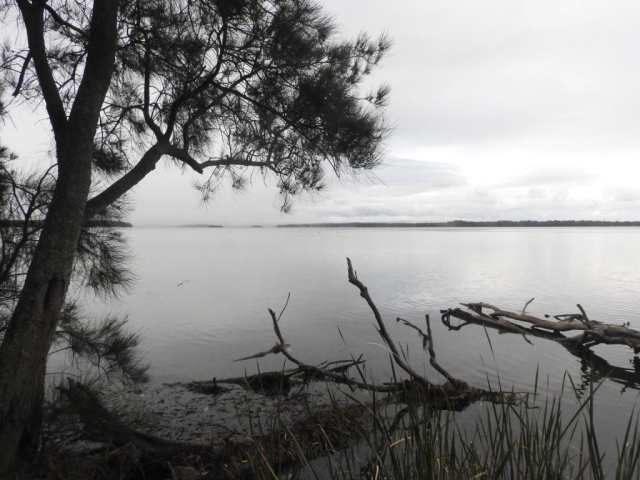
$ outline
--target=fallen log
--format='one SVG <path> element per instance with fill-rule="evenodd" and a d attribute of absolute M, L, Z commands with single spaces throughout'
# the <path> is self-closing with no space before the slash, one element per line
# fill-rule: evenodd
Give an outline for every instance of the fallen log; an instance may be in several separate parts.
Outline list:
<path fill-rule="evenodd" d="M 590 320 L 582 306 L 578 304 L 579 313 L 558 315 L 554 316 L 555 321 L 541 318 L 529 314 L 507 311 L 487 303 L 461 303 L 469 310 L 463 310 L 459 308 L 443 310 L 441 311 L 443 323 L 451 328 L 450 317 L 454 317 L 465 321 L 494 327 L 512 333 L 517 333 L 555 340 L 569 348 L 586 349 L 598 344 L 617 345 L 624 345 L 633 349 L 635 354 L 640 352 L 640 331 L 632 329 L 625 325 L 606 324 L 598 321 Z M 570 337 L 564 334 L 575 330 L 581 333 Z M 514 323 L 515 320 L 531 326 L 527 327 Z M 491 310 L 491 313 L 484 313 L 483 309 Z"/>
<path fill-rule="evenodd" d="M 530 315 L 525 315 L 503 310 L 486 303 L 461 304 L 468 309 L 457 308 L 441 310 L 441 322 L 450 330 L 458 331 L 470 325 L 478 325 L 504 333 L 521 335 L 530 343 L 529 337 L 553 341 L 560 344 L 571 354 L 579 359 L 581 365 L 582 385 L 586 386 L 598 383 L 606 378 L 622 386 L 623 391 L 628 388 L 640 390 L 640 358 L 634 356 L 631 360 L 631 369 L 612 365 L 592 351 L 591 347 L 598 344 L 615 344 L 628 346 L 638 353 L 640 332 L 625 325 L 620 326 L 590 320 L 582 307 L 578 306 L 580 313 L 565 314 L 550 316 L 543 319 Z M 573 325 L 575 330 L 581 332 L 576 335 L 568 336 L 568 326 Z M 458 319 L 462 322 L 454 325 L 452 318 Z M 483 312 L 484 307 L 490 309 L 490 314 Z M 532 325 L 529 327 L 514 322 L 515 321 Z M 554 318 L 559 321 L 554 322 L 546 318 Z M 581 391 L 580 384 L 576 390 Z"/>

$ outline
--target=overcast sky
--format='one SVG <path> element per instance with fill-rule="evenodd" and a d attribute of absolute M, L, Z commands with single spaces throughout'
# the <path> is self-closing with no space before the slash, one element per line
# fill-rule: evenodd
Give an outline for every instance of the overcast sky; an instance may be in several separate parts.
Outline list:
<path fill-rule="evenodd" d="M 201 223 L 233 225 L 358 221 L 409 221 L 567 219 L 640 220 L 640 1 L 541 0 L 477 1 L 448 0 L 323 0 L 326 10 L 334 14 L 343 35 L 352 37 L 364 30 L 375 36 L 386 31 L 394 41 L 393 49 L 373 75 L 373 81 L 389 83 L 392 89 L 388 114 L 396 128 L 387 145 L 386 167 L 376 172 L 377 180 L 334 179 L 320 197 L 298 199 L 292 215 L 281 215 L 274 183 L 255 179 L 253 187 L 241 195 L 224 188 L 209 206 L 203 207 L 191 185 L 195 174 L 181 175 L 177 169 L 159 168 L 140 184 L 131 197 L 136 208 L 130 218 L 135 225 Z M 46 148 L 49 140 L 17 135 L 7 124 L 2 137 Z"/>

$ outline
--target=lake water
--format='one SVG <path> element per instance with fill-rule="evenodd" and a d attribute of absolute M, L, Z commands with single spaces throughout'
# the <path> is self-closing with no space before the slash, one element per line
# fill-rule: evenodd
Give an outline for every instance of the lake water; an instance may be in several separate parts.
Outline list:
<path fill-rule="evenodd" d="M 557 343 L 531 337 L 532 346 L 519 336 L 498 334 L 470 324 L 459 331 L 448 331 L 440 321 L 439 309 L 458 307 L 460 302 L 489 302 L 506 310 L 519 311 L 530 298 L 536 299 L 526 310 L 534 315 L 575 313 L 579 302 L 593 319 L 640 328 L 640 228 L 321 229 L 299 228 L 135 228 L 125 230 L 133 253 L 132 268 L 138 279 L 132 291 L 106 303 L 87 298 L 95 314 L 114 312 L 128 313 L 131 327 L 142 332 L 144 348 L 155 382 L 211 379 L 282 368 L 283 358 L 271 355 L 256 361 L 232 362 L 272 347 L 276 342 L 267 308 L 280 311 L 291 296 L 279 325 L 294 354 L 308 363 L 364 355 L 374 378 L 381 381 L 390 379 L 389 357 L 375 329 L 372 314 L 356 288 L 348 283 L 346 257 L 350 257 L 361 281 L 367 286 L 393 337 L 406 349 L 412 365 L 432 380 L 439 380 L 413 331 L 395 323 L 398 316 L 423 326 L 425 314 L 430 314 L 438 359 L 452 374 L 476 386 L 487 387 L 487 382 L 518 391 L 531 391 L 538 371 L 539 392 L 557 394 L 566 371 L 578 385 L 588 379 L 589 369 Z M 632 365 L 633 352 L 627 348 L 612 346 L 594 349 L 613 369 L 598 392 L 596 405 L 605 444 L 621 434 L 638 396 L 640 380 Z M 573 395 L 564 395 L 568 408 L 576 403 Z"/>

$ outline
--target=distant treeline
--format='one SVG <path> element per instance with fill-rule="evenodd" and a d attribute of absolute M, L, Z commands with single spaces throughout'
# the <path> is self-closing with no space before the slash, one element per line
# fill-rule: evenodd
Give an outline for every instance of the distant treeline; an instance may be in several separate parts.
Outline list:
<path fill-rule="evenodd" d="M 562 220 L 540 221 L 531 220 L 515 221 L 468 221 L 456 220 L 447 222 L 430 222 L 416 223 L 394 222 L 387 223 L 381 222 L 357 222 L 335 223 L 297 224 L 287 224 L 277 226 L 281 228 L 362 228 L 411 228 L 474 227 L 635 227 L 640 226 L 640 221 L 604 221 L 582 220 Z"/>
<path fill-rule="evenodd" d="M 110 228 L 119 227 L 117 228 L 126 227 L 132 227 L 132 224 L 127 222 L 111 220 L 91 220 L 86 222 L 84 226 L 93 227 L 103 227 Z M 24 221 L 20 220 L 0 220 L 0 228 L 13 227 L 20 227 L 24 225 Z M 34 220 L 29 223 L 35 227 L 41 227 L 43 223 L 43 220 Z"/>
<path fill-rule="evenodd" d="M 178 227 L 183 228 L 223 228 L 223 226 L 221 225 L 198 224 L 197 224 L 191 224 L 187 225 L 181 225 Z"/>

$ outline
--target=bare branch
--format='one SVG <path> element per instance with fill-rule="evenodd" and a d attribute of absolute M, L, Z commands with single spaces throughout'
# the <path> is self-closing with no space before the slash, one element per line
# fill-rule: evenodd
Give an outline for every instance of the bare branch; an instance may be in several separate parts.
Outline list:
<path fill-rule="evenodd" d="M 526 311 L 526 309 L 529 305 L 529 304 L 533 302 L 535 298 L 531 298 L 530 300 L 526 302 L 523 308 L 521 313 L 524 315 Z"/>
<path fill-rule="evenodd" d="M 25 75 L 32 57 L 30 50 L 26 56 L 23 63 L 19 76 L 16 87 L 12 95 L 14 97 L 18 96 L 24 82 Z"/>
<path fill-rule="evenodd" d="M 463 385 L 466 383 L 457 379 L 452 376 L 437 362 L 435 353 L 433 345 L 433 336 L 431 330 L 430 319 L 428 314 L 425 315 L 426 319 L 427 333 L 427 343 L 431 366 L 442 375 L 450 382 L 455 385 Z"/>
<path fill-rule="evenodd" d="M 26 30 L 29 48 L 29 53 L 33 59 L 38 80 L 49 116 L 57 147 L 62 148 L 65 136 L 67 121 L 67 115 L 50 65 L 45 41 L 42 2 L 35 5 L 25 0 L 18 0 L 17 4 L 20 9 Z"/>
<path fill-rule="evenodd" d="M 581 305 L 579 304 L 577 304 L 577 306 L 580 311 L 582 315 L 582 318 L 578 318 L 589 328 L 593 327 L 592 326 L 591 322 L 588 317 L 585 311 Z"/>
<path fill-rule="evenodd" d="M 83 38 L 88 40 L 89 36 L 86 32 L 74 25 L 66 21 L 48 4 L 43 2 L 44 9 L 47 10 L 55 21 L 60 24 L 79 34 Z"/>
<path fill-rule="evenodd" d="M 137 184 L 151 172 L 155 169 L 157 163 L 165 153 L 167 148 L 166 142 L 158 142 L 147 150 L 139 162 L 128 172 L 99 194 L 88 200 L 85 211 L 85 220 L 89 219 L 103 211 L 110 205 L 121 197 Z"/>
<path fill-rule="evenodd" d="M 554 331 L 566 331 L 579 329 L 586 330 L 587 326 L 568 321 L 563 321 L 555 322 L 546 320 L 527 314 L 519 314 L 514 312 L 506 311 L 487 303 L 479 302 L 481 303 L 471 303 L 467 304 L 463 303 L 461 304 L 472 310 L 477 312 L 477 309 L 487 308 L 494 311 L 492 312 L 491 317 L 496 318 L 501 317 L 505 317 L 532 324 L 535 328 L 545 328 Z"/>
<path fill-rule="evenodd" d="M 199 167 L 203 169 L 208 167 L 223 166 L 239 166 L 262 167 L 269 167 L 273 165 L 273 162 L 267 161 L 254 161 L 244 160 L 228 157 L 215 160 L 211 159 L 207 161 L 200 163 Z"/>
<path fill-rule="evenodd" d="M 390 337 L 379 312 L 376 306 L 369 295 L 367 287 L 361 282 L 359 281 L 355 272 L 352 267 L 351 260 L 347 257 L 348 271 L 348 278 L 350 283 L 357 287 L 360 291 L 360 296 L 365 299 L 373 313 L 378 325 L 378 331 L 380 335 L 393 355 L 394 360 L 398 366 L 410 375 L 414 379 L 422 383 L 429 383 L 427 379 L 415 372 L 403 359 L 399 353 L 392 338 Z"/>
<path fill-rule="evenodd" d="M 203 169 L 202 165 L 198 162 L 184 149 L 179 148 L 172 144 L 167 146 L 166 153 L 181 161 L 190 167 L 198 173 L 201 174 L 203 173 Z"/>
<path fill-rule="evenodd" d="M 144 78 L 144 98 L 143 115 L 147 125 L 155 135 L 157 140 L 162 140 L 164 136 L 159 126 L 155 122 L 151 116 L 150 111 L 150 98 L 151 66 L 151 49 L 147 41 L 145 48 L 144 65 L 145 63 Z"/>
<path fill-rule="evenodd" d="M 286 344 L 282 347 L 280 344 L 276 344 L 275 346 L 270 349 L 266 351 L 260 352 L 250 356 L 237 359 L 233 360 L 233 362 L 245 361 L 246 360 L 260 358 L 264 357 L 270 354 L 276 354 L 281 353 L 283 349 L 287 349 L 290 345 Z"/>
<path fill-rule="evenodd" d="M 333 371 L 324 369 L 311 365 L 306 364 L 296 358 L 285 348 L 281 348 L 280 351 L 285 357 L 293 363 L 310 372 L 326 378 L 328 378 L 340 383 L 344 383 L 353 388 L 355 387 L 378 392 L 396 392 L 401 391 L 401 386 L 396 384 L 381 386 L 373 385 L 357 381 L 349 378 L 343 373 L 336 373 Z M 279 320 L 274 311 L 269 309 L 276 335 L 280 343 L 279 346 L 286 345 L 278 324 Z"/>
<path fill-rule="evenodd" d="M 471 311 L 464 311 L 460 309 L 443 310 L 442 322 L 450 328 L 450 316 L 469 322 L 493 327 L 505 332 L 516 333 L 550 339 L 561 343 L 567 347 L 580 348 L 588 348 L 597 344 L 614 344 L 630 346 L 636 353 L 640 351 L 640 332 L 623 325 L 607 324 L 588 319 L 585 309 L 578 305 L 581 314 L 564 314 L 555 316 L 557 321 L 544 320 L 533 316 L 506 311 L 485 303 L 463 304 Z M 505 319 L 507 318 L 531 324 L 532 328 L 524 328 Z M 570 337 L 566 337 L 562 332 L 573 331 L 582 331 L 582 334 Z M 483 307 L 493 310 L 492 314 L 488 316 L 481 313 Z"/>

